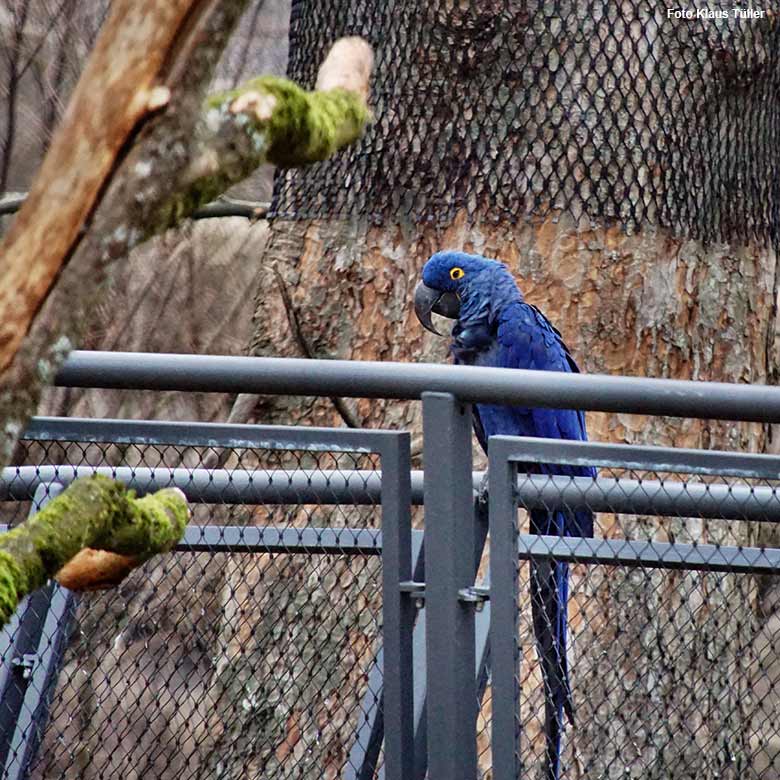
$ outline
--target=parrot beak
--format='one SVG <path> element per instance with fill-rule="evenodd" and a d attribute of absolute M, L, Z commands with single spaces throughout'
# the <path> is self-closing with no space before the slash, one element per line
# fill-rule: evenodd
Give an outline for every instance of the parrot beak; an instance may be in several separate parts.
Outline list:
<path fill-rule="evenodd" d="M 451 319 L 457 319 L 460 312 L 460 301 L 455 293 L 447 292 L 441 292 L 426 286 L 423 282 L 419 282 L 415 289 L 414 296 L 414 305 L 416 316 L 425 329 L 438 335 L 445 335 L 438 332 L 433 325 L 431 317 L 432 312 Z"/>

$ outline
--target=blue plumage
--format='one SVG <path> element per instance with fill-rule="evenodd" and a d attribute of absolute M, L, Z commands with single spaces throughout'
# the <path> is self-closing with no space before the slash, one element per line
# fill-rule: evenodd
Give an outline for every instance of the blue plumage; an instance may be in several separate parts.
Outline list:
<path fill-rule="evenodd" d="M 456 363 L 473 365 L 571 372 L 579 371 L 560 334 L 539 310 L 526 302 L 505 265 L 497 261 L 460 252 L 445 251 L 434 254 L 425 265 L 415 301 L 421 321 L 430 328 L 430 310 L 457 318 L 452 334 L 451 351 Z M 560 769 L 560 743 L 564 710 L 573 724 L 574 718 L 566 656 L 566 633 L 568 590 L 568 566 L 564 563 L 536 559 L 531 566 L 531 591 L 534 630 L 545 683 L 546 774 L 549 780 L 558 780 Z M 488 437 L 495 434 L 582 440 L 587 440 L 584 415 L 581 411 L 513 407 L 479 404 L 474 409 L 474 427 L 481 446 L 486 450 Z M 576 536 L 593 536 L 593 517 L 590 511 L 551 512 L 531 511 L 530 523 L 531 533 Z M 527 464 L 520 471 L 577 476 L 596 476 L 593 468 Z"/>

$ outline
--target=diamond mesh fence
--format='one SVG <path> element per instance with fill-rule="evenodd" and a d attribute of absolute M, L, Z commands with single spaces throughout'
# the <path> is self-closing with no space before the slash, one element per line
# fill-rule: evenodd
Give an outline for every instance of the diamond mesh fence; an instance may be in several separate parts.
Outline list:
<path fill-rule="evenodd" d="M 378 531 L 381 513 L 373 498 L 341 504 L 326 482 L 349 472 L 356 495 L 380 465 L 377 455 L 352 452 L 193 447 L 66 441 L 23 441 L 17 455 L 16 480 L 29 480 L 31 471 L 51 476 L 69 482 L 76 467 L 109 468 L 140 486 L 152 476 L 164 485 L 175 474 L 195 478 L 202 467 L 222 464 L 226 472 L 224 501 L 209 493 L 206 500 L 191 500 L 193 528 L 179 549 L 138 568 L 115 590 L 78 595 L 56 622 L 46 621 L 40 641 L 34 640 L 29 661 L 39 665 L 46 649 L 63 638 L 59 673 L 51 687 L 50 715 L 31 763 L 24 768 L 32 778 L 180 777 L 187 778 L 263 776 L 338 778 L 361 769 L 350 764 L 369 747 L 360 744 L 359 727 L 375 711 L 381 691 L 381 672 L 375 667 L 381 629 L 381 564 Z M 33 674 L 19 683 L 28 693 L 16 728 L 22 744 L 41 726 L 40 714 L 29 710 L 47 685 L 44 677 Z M 325 485 L 318 495 L 288 496 L 293 474 L 303 471 L 307 481 Z M 24 519 L 32 501 L 9 501 L 1 503 L 4 518 Z M 36 595 L 26 609 L 47 612 L 47 598 Z M 269 471 L 286 491 L 283 505 L 273 493 Z M 239 482 L 254 494 L 242 496 Z"/>
<path fill-rule="evenodd" d="M 728 0 L 685 3 L 694 18 L 681 18 L 674 4 L 596 0 L 389 1 L 299 0 L 292 3 L 289 76 L 313 87 L 317 67 L 333 39 L 344 34 L 362 34 L 376 49 L 377 59 L 372 98 L 376 121 L 359 144 L 316 167 L 278 174 L 272 211 L 276 216 L 447 223 L 463 213 L 469 223 L 484 219 L 511 223 L 526 215 L 555 215 L 566 209 L 576 216 L 617 223 L 632 231 L 643 222 L 662 225 L 682 234 L 711 241 L 738 239 L 778 240 L 779 141 L 780 29 L 773 4 L 736 4 Z"/>
<path fill-rule="evenodd" d="M 573 725 L 564 717 L 560 777 L 615 778 L 780 778 L 780 624 L 762 609 L 762 593 L 780 571 L 777 550 L 761 546 L 762 530 L 780 516 L 780 480 L 721 473 L 687 473 L 684 465 L 672 471 L 615 467 L 618 456 L 594 478 L 572 476 L 575 466 L 551 466 L 557 476 L 521 473 L 529 466 L 519 465 L 520 520 L 517 543 L 550 553 L 555 545 L 556 558 L 520 559 L 517 568 L 517 677 L 519 704 L 515 717 L 520 736 L 518 759 L 530 778 L 546 778 L 545 700 L 552 688 L 542 671 L 533 614 L 531 581 L 544 582 L 544 565 L 568 566 L 568 603 L 567 654 L 575 721 Z M 526 536 L 533 513 L 537 524 L 567 522 L 585 505 L 597 510 L 594 539 Z M 491 707 L 481 713 L 488 733 Z M 481 764 L 487 770 L 490 758 L 486 751 Z M 550 611 L 543 618 L 550 627 Z"/>
<path fill-rule="evenodd" d="M 180 549 L 139 568 L 116 590 L 73 596 L 60 589 L 39 591 L 21 610 L 41 618 L 11 625 L 15 646 L 0 645 L 4 674 L 10 669 L 24 702 L 1 747 L 11 758 L 9 778 L 234 777 L 346 778 L 359 776 L 366 754 L 376 747 L 377 731 L 366 727 L 380 707 L 383 679 L 377 660 L 382 626 L 380 512 L 374 489 L 382 463 L 377 455 L 355 452 L 64 441 L 24 441 L 4 490 L 19 500 L 2 502 L 3 515 L 21 519 L 30 511 L 35 481 L 69 483 L 79 468 L 108 469 L 142 488 L 190 475 L 194 523 Z M 780 778 L 780 621 L 762 602 L 767 583 L 780 572 L 780 550 L 762 547 L 762 533 L 780 514 L 780 470 L 776 458 L 719 468 L 681 461 L 675 466 L 638 465 L 636 453 L 622 466 L 617 455 L 594 478 L 574 475 L 564 462 L 552 475 L 520 464 L 517 495 L 521 510 L 517 541 L 521 553 L 515 567 L 517 724 L 520 762 L 527 778 L 545 778 L 545 688 L 533 620 L 530 553 L 554 549 L 554 562 L 568 564 L 568 661 L 576 723 L 564 726 L 560 778 Z M 585 505 L 595 512 L 595 538 L 528 535 L 530 513 L 580 512 Z M 490 679 L 481 698 L 476 737 L 480 777 L 493 774 L 492 726 L 495 708 L 506 705 L 507 688 Z M 225 470 L 207 489 L 199 479 L 205 466 Z M 339 481 L 346 476 L 353 489 L 349 503 Z M 504 586 L 492 572 L 491 597 Z M 25 645 L 18 633 L 39 626 Z M 2 707 L 14 704 L 6 686 Z"/>

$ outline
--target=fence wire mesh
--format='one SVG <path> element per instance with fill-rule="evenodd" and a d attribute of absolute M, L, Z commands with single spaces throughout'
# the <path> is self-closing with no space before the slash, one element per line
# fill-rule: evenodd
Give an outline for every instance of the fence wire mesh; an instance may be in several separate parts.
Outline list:
<path fill-rule="evenodd" d="M 517 540 L 522 550 L 532 511 L 548 517 L 562 510 L 568 518 L 575 508 L 615 505 L 622 511 L 597 513 L 594 540 L 569 537 L 546 540 L 536 550 L 556 544 L 559 556 L 579 550 L 582 560 L 568 562 L 568 657 L 576 725 L 567 724 L 561 751 L 561 777 L 614 778 L 780 778 L 780 623 L 764 609 L 763 596 L 779 584 L 776 551 L 763 547 L 764 532 L 780 517 L 780 479 L 758 479 L 713 472 L 706 475 L 609 466 L 600 470 L 598 480 L 573 477 L 567 465 L 551 467 L 558 476 L 521 473 L 530 467 L 519 464 L 518 496 L 522 507 Z M 541 570 L 526 559 L 517 564 L 517 680 L 521 705 L 516 715 L 520 736 L 519 760 L 530 778 L 545 778 L 545 691 L 532 615 L 531 579 Z M 686 517 L 664 515 L 671 503 L 687 501 Z M 602 539 L 611 540 L 613 561 L 606 560 Z"/>
<path fill-rule="evenodd" d="M 68 599 L 65 591 L 39 592 L 21 610 L 38 614 L 41 634 L 12 648 L 19 693 L 25 698 L 14 730 L 41 730 L 29 763 L 6 777 L 60 778 L 265 776 L 342 778 L 360 776 L 360 758 L 369 750 L 367 722 L 377 714 L 384 682 L 377 661 L 381 630 L 380 508 L 371 489 L 382 463 L 377 455 L 353 452 L 194 447 L 148 444 L 24 441 L 4 491 L 20 479 L 29 500 L 1 503 L 20 520 L 32 507 L 31 469 L 49 480 L 51 465 L 66 484 L 77 467 L 129 469 L 138 481 L 183 469 L 194 478 L 203 467 L 223 467 L 229 476 L 224 498 L 195 501 L 189 546 L 141 567 L 116 590 Z M 550 514 L 588 506 L 595 511 L 595 538 L 544 537 L 542 548 L 555 544 L 559 562 L 568 556 L 568 656 L 576 723 L 565 727 L 560 778 L 780 778 L 780 621 L 767 603 L 780 584 L 778 550 L 764 545 L 780 517 L 780 477 L 737 476 L 727 469 L 637 467 L 635 454 L 629 467 L 614 457 L 594 478 L 573 476 L 564 463 L 552 475 L 518 464 L 517 503 L 524 509 L 519 513 L 515 645 L 519 707 L 513 712 L 520 734 L 519 757 L 527 778 L 545 778 L 544 687 L 537 651 L 531 601 L 532 568 L 523 549 L 540 541 L 528 535 L 528 510 Z M 493 773 L 493 713 L 507 692 L 490 681 L 481 699 L 476 738 L 480 775 L 488 779 Z M 280 486 L 302 473 L 308 476 L 296 502 Z M 47 655 L 60 657 L 53 680 L 38 672 Z M 338 479 L 346 476 L 359 488 L 347 505 Z M 10 649 L 1 644 L 4 671 L 11 666 Z M 18 741 L 0 745 L 13 757 Z M 365 531 L 372 542 L 353 543 Z"/>
<path fill-rule="evenodd" d="M 603 0 L 496 0 L 492 2 L 386 2 L 331 0 L 292 3 L 289 75 L 312 87 L 319 62 L 336 36 L 362 34 L 377 50 L 372 102 L 377 120 L 358 145 L 317 166 L 278 174 L 272 212 L 278 216 L 448 223 L 458 215 L 512 223 L 526 214 L 553 215 L 567 209 L 577 217 L 614 221 L 633 231 L 642 221 L 663 225 L 689 237 L 717 240 L 778 239 L 779 138 L 780 26 L 770 3 L 757 7 L 725 0 L 687 3 L 695 18 L 680 18 L 673 7 L 646 0 L 622 4 Z"/>
<path fill-rule="evenodd" d="M 199 551 L 174 551 L 138 568 L 116 590 L 80 595 L 69 617 L 62 664 L 51 698 L 50 716 L 27 776 L 34 778 L 180 777 L 187 778 L 263 776 L 336 778 L 361 769 L 348 763 L 367 746 L 356 745 L 358 723 L 371 715 L 381 694 L 375 667 L 381 629 L 381 563 L 377 531 L 368 534 L 378 542 L 375 551 L 346 543 L 360 530 L 379 526 L 380 508 L 367 499 L 362 506 L 341 504 L 326 488 L 315 502 L 311 495 L 279 505 L 270 493 L 266 501 L 243 506 L 234 498 L 194 503 L 191 523 L 201 526 L 202 537 L 188 535 Z M 268 486 L 268 469 L 284 480 L 295 472 L 332 476 L 360 471 L 365 479 L 380 468 L 378 456 L 363 453 L 243 448 L 216 448 L 106 443 L 25 441 L 17 454 L 19 480 L 28 466 L 58 465 L 58 475 L 68 482 L 76 466 L 130 468 L 138 478 L 148 467 L 161 479 L 175 468 L 197 473 L 198 468 L 223 464 L 232 483 L 253 473 Z M 256 540 L 251 547 L 208 547 L 207 526 L 274 527 L 266 548 Z M 31 508 L 30 500 L 0 503 L 5 515 L 21 520 Z M 317 549 L 318 534 L 303 536 L 309 529 L 339 529 L 326 552 Z M 56 627 L 47 622 L 39 648 L 57 640 Z M 32 599 L 27 609 L 46 610 L 46 599 Z M 37 728 L 35 713 L 30 713 L 29 729 Z M 33 676 L 26 687 L 41 683 Z"/>

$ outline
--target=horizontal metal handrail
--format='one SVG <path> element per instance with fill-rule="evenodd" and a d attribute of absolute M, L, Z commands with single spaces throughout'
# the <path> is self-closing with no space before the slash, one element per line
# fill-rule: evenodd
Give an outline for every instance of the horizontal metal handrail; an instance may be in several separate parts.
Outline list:
<path fill-rule="evenodd" d="M 641 445 L 513 436 L 492 436 L 489 441 L 490 452 L 497 450 L 499 457 L 520 464 L 553 464 L 578 467 L 587 466 L 625 470 L 740 477 L 754 479 L 780 480 L 780 456 L 773 454 Z M 526 471 L 528 466 L 518 465 L 518 471 Z"/>
<path fill-rule="evenodd" d="M 259 425 L 201 422 L 186 422 L 162 420 L 129 420 L 125 419 L 35 416 L 29 420 L 22 438 L 30 440 L 116 444 L 160 445 L 184 447 L 208 447 L 234 449 L 302 450 L 312 452 L 380 453 L 386 443 L 400 436 L 409 436 L 405 432 L 368 428 L 326 428 L 309 426 Z"/>
<path fill-rule="evenodd" d="M 521 560 L 545 558 L 576 563 L 686 570 L 776 574 L 780 569 L 780 549 L 771 548 L 741 547 L 700 543 L 661 542 L 653 540 L 599 539 L 519 534 L 518 539 L 518 555 Z"/>
<path fill-rule="evenodd" d="M 214 504 L 255 504 L 278 505 L 314 504 L 331 505 L 379 505 L 381 498 L 382 472 L 369 470 L 201 469 L 154 467 L 42 465 L 36 466 L 7 467 L 0 472 L 0 500 L 28 500 L 38 485 L 56 482 L 67 485 L 77 478 L 98 473 L 119 480 L 142 495 L 166 487 L 179 487 L 190 501 Z M 536 475 L 520 475 L 517 486 L 517 503 L 528 509 L 589 508 L 595 512 L 609 512 L 665 517 L 686 517 L 780 522 L 780 487 L 719 483 L 603 477 L 598 478 Z M 413 505 L 423 505 L 424 471 L 414 470 L 411 474 L 411 500 Z M 473 489 L 479 490 L 484 472 L 473 472 Z"/>
<path fill-rule="evenodd" d="M 39 465 L 35 466 L 7 467 L 0 472 L 0 500 L 27 500 L 37 485 L 55 482 L 68 485 L 77 478 L 100 474 L 118 480 L 141 495 L 168 487 L 179 487 L 190 501 L 212 504 L 268 504 L 379 505 L 381 498 L 381 472 L 366 470 L 346 470 L 225 469 L 107 466 Z M 422 476 L 420 472 L 413 503 L 422 504 Z"/>
<path fill-rule="evenodd" d="M 780 422 L 780 388 L 769 386 L 553 372 L 436 364 L 143 353 L 73 351 L 54 378 L 57 386 L 237 393 L 419 399 L 425 391 L 451 392 L 462 401 L 713 419 Z"/>

